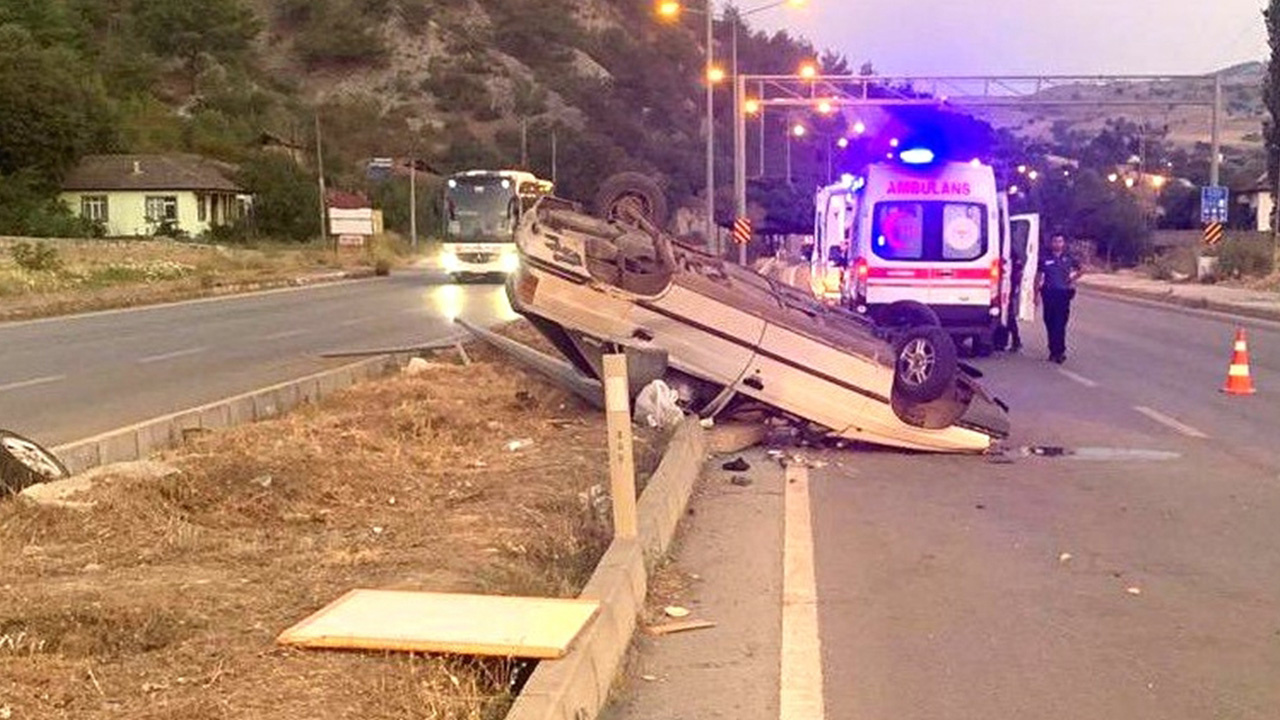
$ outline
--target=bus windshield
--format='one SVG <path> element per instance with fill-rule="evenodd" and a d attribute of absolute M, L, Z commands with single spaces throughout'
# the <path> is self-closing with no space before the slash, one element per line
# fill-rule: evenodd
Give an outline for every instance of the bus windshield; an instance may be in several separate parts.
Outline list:
<path fill-rule="evenodd" d="M 448 182 L 446 190 L 446 221 L 445 242 L 512 242 L 519 211 L 516 186 L 512 180 L 497 176 L 453 177 Z"/>

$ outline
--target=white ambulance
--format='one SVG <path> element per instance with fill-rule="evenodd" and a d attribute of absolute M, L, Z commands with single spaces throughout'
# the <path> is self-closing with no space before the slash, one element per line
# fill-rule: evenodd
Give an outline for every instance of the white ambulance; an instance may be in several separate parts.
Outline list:
<path fill-rule="evenodd" d="M 1040 222 L 1037 215 L 1008 216 L 1006 195 L 998 190 L 992 167 L 980 162 L 936 162 L 932 151 L 908 149 L 896 154 L 892 160 L 869 165 L 863 177 L 845 176 L 840 183 L 819 190 L 816 200 L 815 241 L 811 258 L 810 283 L 818 297 L 843 303 L 887 328 L 939 323 L 959 344 L 968 339 L 975 355 L 988 355 L 996 345 L 1003 345 L 1011 311 L 1024 321 L 1034 318 L 1033 291 Z M 1010 308 L 1015 270 L 1030 268 L 1020 274 L 1019 307 Z"/>

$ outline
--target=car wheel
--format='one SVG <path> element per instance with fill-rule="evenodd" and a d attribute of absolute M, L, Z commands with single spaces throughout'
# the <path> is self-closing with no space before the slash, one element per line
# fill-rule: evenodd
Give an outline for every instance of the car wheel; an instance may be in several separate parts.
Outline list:
<path fill-rule="evenodd" d="M 0 495 L 19 492 L 30 485 L 64 478 L 70 476 L 67 469 L 58 458 L 35 442 L 11 432 L 0 430 Z"/>
<path fill-rule="evenodd" d="M 937 327 L 918 327 L 909 329 L 895 345 L 895 366 L 894 387 L 903 397 L 916 402 L 930 402 L 942 396 L 951 385 L 958 367 L 956 346 L 949 334 Z"/>
<path fill-rule="evenodd" d="M 902 329 L 921 326 L 928 327 L 940 327 L 941 323 L 935 311 L 928 306 L 918 301 L 905 300 L 892 303 L 881 310 L 879 314 L 878 323 L 886 327 Z"/>
<path fill-rule="evenodd" d="M 621 208 L 628 204 L 639 210 L 642 215 L 659 227 L 664 227 L 667 221 L 669 212 L 666 197 L 659 183 L 649 176 L 636 172 L 622 172 L 609 177 L 601 185 L 594 198 L 594 208 L 596 216 L 608 220 L 621 219 Z"/>

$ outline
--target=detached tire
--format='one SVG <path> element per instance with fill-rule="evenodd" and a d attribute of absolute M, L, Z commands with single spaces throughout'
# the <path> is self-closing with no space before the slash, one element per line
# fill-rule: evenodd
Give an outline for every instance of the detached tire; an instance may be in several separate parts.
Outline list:
<path fill-rule="evenodd" d="M 942 396 L 951 386 L 958 368 L 957 350 L 954 342 L 948 333 L 937 327 L 918 327 L 908 329 L 895 344 L 894 390 L 910 401 L 922 403 L 930 402 Z"/>
<path fill-rule="evenodd" d="M 68 477 L 69 473 L 67 469 L 56 456 L 33 441 L 8 431 L 0 430 L 0 496 L 17 493 L 31 485 Z"/>
<path fill-rule="evenodd" d="M 659 227 L 665 227 L 668 219 L 669 211 L 666 197 L 660 185 L 652 177 L 636 172 L 622 172 L 609 177 L 602 184 L 594 197 L 594 209 L 597 216 L 603 219 L 612 220 L 621 218 L 620 209 L 625 204 L 633 204 L 648 219 Z"/>

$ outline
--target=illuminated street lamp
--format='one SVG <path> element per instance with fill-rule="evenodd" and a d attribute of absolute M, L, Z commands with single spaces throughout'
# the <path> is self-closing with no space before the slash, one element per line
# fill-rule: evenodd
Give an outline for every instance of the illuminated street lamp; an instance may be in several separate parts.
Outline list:
<path fill-rule="evenodd" d="M 798 68 L 798 75 L 802 78 L 810 80 L 816 78 L 818 71 L 817 66 L 811 62 L 805 62 Z"/>
<path fill-rule="evenodd" d="M 1135 179 L 1131 177 L 1125 177 L 1124 183 L 1127 188 L 1133 188 L 1136 183 Z"/>
<path fill-rule="evenodd" d="M 723 82 L 726 78 L 726 74 L 723 68 L 716 66 L 708 68 L 707 76 L 710 83 L 715 84 Z"/>
<path fill-rule="evenodd" d="M 860 120 L 854 123 L 853 129 L 854 133 L 860 135 L 864 134 L 866 131 L 866 125 Z"/>
<path fill-rule="evenodd" d="M 1038 180 L 1039 175 L 1038 171 L 1034 170 L 1030 170 L 1026 173 L 1029 180 L 1034 181 Z"/>
<path fill-rule="evenodd" d="M 1152 186 L 1158 190 L 1162 188 L 1166 185 L 1167 181 L 1166 177 L 1162 175 L 1153 175 L 1151 179 Z"/>
<path fill-rule="evenodd" d="M 794 8 L 800 8 L 807 4 L 807 0 L 776 0 L 745 10 L 737 10 L 733 20 L 731 52 L 732 60 L 734 107 L 756 114 L 741 100 L 745 91 L 744 84 L 739 72 L 738 55 L 739 29 L 743 18 L 785 5 Z M 744 217 L 747 211 L 746 194 L 746 154 L 745 147 L 746 137 L 745 118 L 741 112 L 736 112 L 734 118 L 734 192 L 736 217 Z M 754 105 L 760 112 L 760 173 L 764 174 L 765 129 L 766 125 L 762 106 L 758 102 Z M 739 264 L 746 264 L 746 244 L 739 244 Z M 760 95 L 763 97 L 763 86 Z M 710 4 L 711 0 L 705 0 Z"/>
<path fill-rule="evenodd" d="M 849 139 L 846 137 L 841 137 L 836 142 L 837 146 L 841 149 L 847 149 L 849 145 Z"/>
<path fill-rule="evenodd" d="M 705 76 L 708 80 L 706 87 L 706 147 L 705 151 L 706 173 L 706 234 L 708 245 L 717 249 L 719 244 L 715 221 L 714 136 L 714 77 L 716 69 L 714 62 L 714 13 L 713 0 L 704 0 L 705 4 L 703 12 L 705 19 Z M 673 0 L 659 0 L 657 7 L 658 15 L 667 20 L 676 20 L 685 9 L 680 2 Z M 719 72 L 723 80 L 723 69 Z"/>
<path fill-rule="evenodd" d="M 746 100 L 743 104 L 743 111 L 749 115 L 755 115 L 761 111 L 761 105 L 759 100 L 752 98 Z"/>
<path fill-rule="evenodd" d="M 1116 183 L 1119 179 L 1118 173 L 1111 173 L 1106 177 L 1110 183 Z"/>
<path fill-rule="evenodd" d="M 820 114 L 827 115 L 831 114 L 834 110 L 834 106 L 830 100 L 821 100 L 817 106 L 817 110 Z"/>

